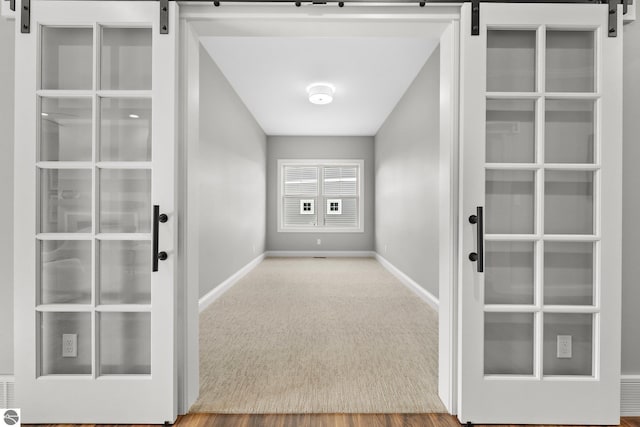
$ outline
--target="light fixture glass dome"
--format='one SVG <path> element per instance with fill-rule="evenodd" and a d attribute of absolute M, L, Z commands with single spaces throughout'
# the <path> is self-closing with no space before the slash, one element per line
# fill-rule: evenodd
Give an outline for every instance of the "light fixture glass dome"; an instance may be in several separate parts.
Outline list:
<path fill-rule="evenodd" d="M 333 100 L 333 96 L 336 88 L 332 85 L 327 83 L 315 83 L 307 87 L 307 92 L 309 96 L 309 101 L 314 104 L 319 105 L 325 105 L 331 103 Z"/>

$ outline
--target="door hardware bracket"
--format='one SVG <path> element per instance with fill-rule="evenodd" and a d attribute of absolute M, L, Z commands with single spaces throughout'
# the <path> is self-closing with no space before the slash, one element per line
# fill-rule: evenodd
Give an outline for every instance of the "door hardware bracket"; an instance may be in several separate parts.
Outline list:
<path fill-rule="evenodd" d="M 31 29 L 30 20 L 30 10 L 31 6 L 30 4 L 30 0 L 21 0 L 21 8 L 20 12 L 21 18 L 20 24 L 21 28 L 21 33 L 27 34 L 30 33 L 30 27 Z"/>
<path fill-rule="evenodd" d="M 609 37 L 616 37 L 618 30 L 618 17 L 617 6 L 622 3 L 623 7 L 623 14 L 626 14 L 631 0 L 587 0 L 582 3 L 597 3 L 600 4 L 605 3 L 607 4 L 608 22 L 607 32 Z M 476 36 L 480 35 L 480 5 L 481 1 L 490 2 L 510 2 L 507 0 L 465 0 L 471 2 L 471 35 Z M 583 1 L 575 0 L 542 0 L 543 3 L 581 3 Z M 516 3 L 523 3 L 529 0 L 515 0 Z"/>
<path fill-rule="evenodd" d="M 160 17 L 159 21 L 160 25 L 160 34 L 169 34 L 169 0 L 159 0 Z"/>
<path fill-rule="evenodd" d="M 472 15 L 471 20 L 471 36 L 478 36 L 480 33 L 480 0 L 471 0 L 471 11 Z"/>
<path fill-rule="evenodd" d="M 607 0 L 608 8 L 608 37 L 616 37 L 618 29 L 618 20 L 617 7 L 620 2 L 618 0 Z M 626 0 L 622 0 L 621 3 L 626 6 Z"/>
<path fill-rule="evenodd" d="M 16 6 L 15 4 L 15 0 L 10 0 L 9 4 L 10 10 L 11 10 L 15 12 Z"/>

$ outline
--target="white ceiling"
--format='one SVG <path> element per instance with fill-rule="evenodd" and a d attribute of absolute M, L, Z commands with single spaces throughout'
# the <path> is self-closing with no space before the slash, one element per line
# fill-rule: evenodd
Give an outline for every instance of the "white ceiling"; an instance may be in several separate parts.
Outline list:
<path fill-rule="evenodd" d="M 431 37 L 202 37 L 201 42 L 267 135 L 375 135 L 417 75 L 439 42 L 439 33 Z M 313 105 L 308 100 L 306 87 L 315 82 L 329 82 L 336 87 L 333 103 L 326 105 Z"/>

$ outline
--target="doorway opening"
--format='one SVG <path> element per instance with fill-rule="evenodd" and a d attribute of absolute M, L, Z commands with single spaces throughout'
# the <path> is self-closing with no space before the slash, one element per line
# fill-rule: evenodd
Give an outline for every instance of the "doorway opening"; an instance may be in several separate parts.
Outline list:
<path fill-rule="evenodd" d="M 184 102 L 183 201 L 182 277 L 187 286 L 182 301 L 186 315 L 183 342 L 178 344 L 185 365 L 180 392 L 181 412 L 187 412 L 200 393 L 198 313 L 266 257 L 291 256 L 340 256 L 373 257 L 415 292 L 410 297 L 419 303 L 418 295 L 438 310 L 437 391 L 446 411 L 455 413 L 454 339 L 457 232 L 457 64 L 459 9 L 439 6 L 407 11 L 406 7 L 356 6 L 351 14 L 313 6 L 302 8 L 228 6 L 214 11 L 198 6 L 185 6 L 181 12 L 182 25 Z M 278 194 L 279 178 L 278 160 L 303 160 L 319 168 L 327 160 L 335 166 L 351 160 L 363 160 L 362 216 L 353 220 L 363 231 L 323 230 L 277 230 L 289 220 L 305 219 L 305 225 L 326 226 L 333 220 L 329 209 L 344 209 L 346 215 L 353 194 L 324 194 L 326 170 L 320 169 L 315 195 Z M 333 105 L 310 105 L 305 89 L 314 82 L 327 82 L 335 88 Z M 241 216 L 225 210 L 225 202 L 242 204 Z M 215 169 L 235 178 L 219 181 L 206 174 Z M 301 210 L 288 218 L 287 202 Z M 245 114 L 253 124 L 235 122 Z M 394 293 L 409 291 L 397 283 Z M 341 412 L 341 408 L 329 407 L 328 412 Z M 383 412 L 385 408 L 372 408 L 370 412 Z M 355 102 L 349 106 L 349 89 Z M 212 259 L 225 265 L 220 269 Z M 310 260 L 297 259 L 298 265 Z M 390 274 L 377 264 L 383 274 Z"/>

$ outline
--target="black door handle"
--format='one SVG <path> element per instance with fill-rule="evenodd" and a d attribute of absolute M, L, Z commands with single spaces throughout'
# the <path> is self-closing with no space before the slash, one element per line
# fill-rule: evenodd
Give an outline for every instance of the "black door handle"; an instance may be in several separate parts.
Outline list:
<path fill-rule="evenodd" d="M 469 217 L 469 222 L 472 224 L 476 224 L 477 228 L 477 252 L 471 252 L 469 255 L 469 260 L 473 262 L 477 262 L 477 272 L 484 272 L 484 242 L 483 219 L 483 207 L 478 206 L 476 210 L 476 214 Z"/>
<path fill-rule="evenodd" d="M 165 261 L 168 257 L 167 253 L 163 251 L 159 253 L 159 223 L 166 223 L 169 217 L 165 214 L 160 214 L 160 210 L 159 205 L 153 205 L 153 236 L 152 263 L 152 271 L 157 273 L 158 269 L 158 261 L 160 260 Z"/>

